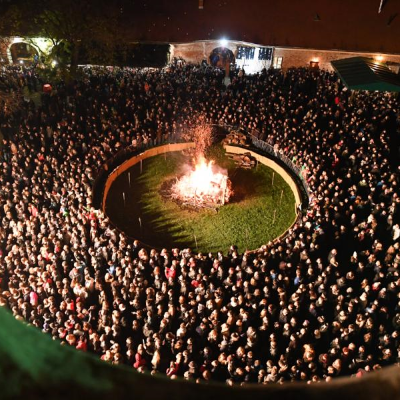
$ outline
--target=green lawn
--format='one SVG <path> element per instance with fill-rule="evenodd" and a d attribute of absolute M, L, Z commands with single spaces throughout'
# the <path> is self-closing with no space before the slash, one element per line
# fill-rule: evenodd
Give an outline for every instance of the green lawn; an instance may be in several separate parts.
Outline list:
<path fill-rule="evenodd" d="M 249 170 L 237 168 L 233 161 L 226 157 L 223 148 L 218 145 L 209 150 L 208 158 L 216 160 L 217 164 L 227 169 L 232 182 L 233 196 L 228 204 L 220 208 L 218 212 L 207 210 L 196 211 L 183 209 L 177 204 L 162 197 L 159 192 L 162 183 L 180 175 L 181 167 L 189 161 L 182 153 L 176 152 L 143 160 L 143 172 L 138 164 L 117 178 L 110 190 L 106 203 L 106 212 L 114 223 L 130 236 L 157 248 L 188 247 L 205 252 L 227 251 L 231 244 L 236 244 L 240 251 L 256 248 L 282 234 L 293 222 L 295 217 L 294 206 L 294 197 L 289 187 L 279 175 L 275 173 L 272 187 L 272 170 L 260 164 L 255 169 Z M 131 188 L 128 183 L 128 171 L 131 175 Z M 126 206 L 124 207 L 122 192 L 125 192 Z M 140 227 L 139 217 L 142 223 Z"/>

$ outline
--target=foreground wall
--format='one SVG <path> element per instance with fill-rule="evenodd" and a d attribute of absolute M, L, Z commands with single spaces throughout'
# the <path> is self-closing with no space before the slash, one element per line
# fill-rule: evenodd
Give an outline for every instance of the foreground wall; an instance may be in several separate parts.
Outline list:
<path fill-rule="evenodd" d="M 211 383 L 199 384 L 181 379 L 171 380 L 164 375 L 139 374 L 130 366 L 113 366 L 92 355 L 61 345 L 39 330 L 14 319 L 9 311 L 0 306 L 0 398 L 4 400 L 13 399 L 70 400 L 74 399 L 119 400 L 131 399 L 140 400 L 154 399 L 161 400 L 199 400 L 203 399 L 214 400 L 228 399 L 233 400 L 251 399 L 256 400 L 354 400 L 358 399 L 369 400 L 393 400 L 400 399 L 400 368 L 395 366 L 368 374 L 361 378 L 349 378 L 335 379 L 329 383 L 308 384 L 304 383 L 236 386 L 232 388 L 224 384 Z"/>

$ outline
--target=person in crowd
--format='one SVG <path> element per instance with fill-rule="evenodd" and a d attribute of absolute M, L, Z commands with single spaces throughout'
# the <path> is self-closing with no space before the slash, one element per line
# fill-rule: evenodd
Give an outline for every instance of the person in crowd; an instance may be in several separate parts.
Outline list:
<path fill-rule="evenodd" d="M 1 131 L 4 137 L 0 158 L 0 304 L 9 308 L 16 318 L 27 321 L 60 342 L 94 354 L 112 364 L 126 363 L 139 372 L 164 373 L 172 379 L 180 377 L 198 382 L 216 380 L 232 385 L 253 383 L 268 384 L 299 380 L 313 382 L 345 375 L 358 376 L 399 361 L 400 295 L 400 211 L 398 147 L 392 145 L 398 135 L 398 101 L 387 94 L 361 92 L 351 95 L 334 73 L 300 68 L 284 72 L 272 70 L 253 75 L 233 73 L 230 86 L 223 87 L 224 71 L 209 66 L 179 63 L 160 70 L 84 68 L 82 78 L 72 85 L 54 84 L 52 93 L 44 95 L 40 106 L 23 101 L 17 116 L 3 109 L 0 114 Z M 309 192 L 310 204 L 287 234 L 253 252 L 240 253 L 234 245 L 227 254 L 197 254 L 189 249 L 145 249 L 116 230 L 102 211 L 93 207 L 93 183 L 107 161 L 121 150 L 146 148 L 164 141 L 185 139 L 200 115 L 209 123 L 239 127 L 275 148 L 277 156 L 284 153 L 299 169 Z M 0 79 L 12 87 L 35 86 L 36 78 L 12 67 L 4 68 Z"/>

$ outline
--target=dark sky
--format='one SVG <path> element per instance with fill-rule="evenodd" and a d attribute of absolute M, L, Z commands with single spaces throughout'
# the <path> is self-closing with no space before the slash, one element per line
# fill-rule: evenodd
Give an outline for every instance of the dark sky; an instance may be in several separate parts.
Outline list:
<path fill-rule="evenodd" d="M 380 52 L 400 52 L 400 16 L 400 0 L 387 0 L 380 14 L 378 12 L 380 0 L 211 0 L 204 0 L 204 10 L 198 10 L 198 0 L 133 0 L 123 9 L 130 22 L 133 37 L 150 40 L 185 41 L 208 39 L 217 39 L 223 36 L 233 39 L 247 41 L 267 45 L 272 45 L 321 48 L 327 49 L 368 50 Z"/>
<path fill-rule="evenodd" d="M 266 45 L 367 51 L 400 53 L 400 0 L 385 0 L 382 12 L 378 13 L 380 0 L 204 0 L 204 10 L 199 10 L 199 0 L 109 0 L 120 9 L 121 25 L 128 28 L 128 39 L 135 40 L 167 42 L 187 42 L 195 40 L 216 39 L 223 37 Z M 32 0 L 0 0 L 0 13 L 10 4 Z M 98 0 L 99 7 L 102 0 Z"/>

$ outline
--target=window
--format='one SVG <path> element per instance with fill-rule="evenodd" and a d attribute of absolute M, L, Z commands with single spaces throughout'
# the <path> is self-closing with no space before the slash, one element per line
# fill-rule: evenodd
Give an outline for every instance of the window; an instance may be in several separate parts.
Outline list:
<path fill-rule="evenodd" d="M 246 59 L 252 60 L 254 59 L 255 49 L 255 48 L 250 47 L 246 47 L 245 56 L 246 54 Z"/>
<path fill-rule="evenodd" d="M 258 60 L 271 60 L 272 56 L 272 48 L 259 48 Z"/>
<path fill-rule="evenodd" d="M 254 59 L 255 49 L 254 47 L 239 46 L 236 59 L 243 59 L 250 60 Z"/>
<path fill-rule="evenodd" d="M 281 69 L 282 67 L 282 65 L 283 57 L 274 57 L 273 60 L 272 68 L 277 69 Z"/>

